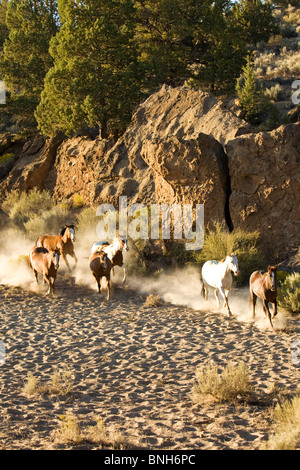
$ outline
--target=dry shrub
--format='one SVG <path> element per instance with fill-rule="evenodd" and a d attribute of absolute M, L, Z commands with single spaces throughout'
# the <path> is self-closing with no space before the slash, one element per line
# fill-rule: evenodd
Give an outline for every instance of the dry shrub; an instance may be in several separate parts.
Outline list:
<path fill-rule="evenodd" d="M 287 400 L 282 404 L 277 404 L 274 411 L 275 427 L 275 433 L 270 436 L 267 442 L 262 445 L 261 450 L 300 450 L 300 394 L 291 400 Z"/>
<path fill-rule="evenodd" d="M 144 306 L 149 307 L 157 307 L 161 305 L 161 299 L 159 295 L 155 295 L 152 294 L 148 295 L 145 301 Z"/>
<path fill-rule="evenodd" d="M 300 312 L 300 273 L 291 273 L 293 274 L 288 274 L 285 278 L 283 283 L 279 286 L 278 291 L 278 304 L 282 307 L 295 314 Z"/>
<path fill-rule="evenodd" d="M 72 414 L 66 414 L 59 417 L 60 419 L 59 428 L 52 433 L 52 439 L 57 444 L 95 444 L 100 448 L 123 450 L 133 447 L 131 443 L 125 439 L 121 433 L 112 431 L 113 432 L 108 431 L 101 417 L 97 419 L 96 425 L 87 427 L 87 429 L 82 429 L 78 420 L 77 417 Z"/>
<path fill-rule="evenodd" d="M 253 395 L 252 386 L 246 364 L 241 362 L 237 365 L 230 363 L 220 372 L 219 371 L 217 365 L 211 361 L 206 365 L 197 368 L 196 375 L 197 383 L 193 386 L 192 393 L 193 400 L 198 403 L 202 403 L 211 400 L 218 402 L 233 402 L 239 399 L 248 399 Z"/>
<path fill-rule="evenodd" d="M 35 188 L 27 192 L 14 191 L 7 193 L 5 199 L 2 204 L 3 209 L 16 224 L 22 226 L 29 220 L 51 209 L 54 205 L 49 191 L 45 190 L 41 191 Z"/>
<path fill-rule="evenodd" d="M 23 388 L 23 392 L 26 396 L 30 396 L 38 394 L 42 395 L 46 394 L 67 396 L 72 392 L 74 383 L 73 378 L 73 373 L 67 368 L 61 369 L 55 369 L 49 382 L 45 384 L 42 384 L 39 379 L 34 376 L 32 372 L 29 372 L 27 376 L 27 380 Z"/>

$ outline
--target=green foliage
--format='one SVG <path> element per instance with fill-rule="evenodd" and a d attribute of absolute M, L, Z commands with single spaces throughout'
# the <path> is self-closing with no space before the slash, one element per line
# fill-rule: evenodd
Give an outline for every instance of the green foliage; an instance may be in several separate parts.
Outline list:
<path fill-rule="evenodd" d="M 139 94 L 137 58 L 134 41 L 134 8 L 131 0 L 107 0 L 103 3 L 96 0 L 80 1 L 75 3 L 70 0 L 59 0 L 58 4 L 61 21 L 61 26 L 60 30 L 51 42 L 50 52 L 54 60 L 54 65 L 49 71 L 45 79 L 45 87 L 41 97 L 41 101 L 36 111 L 36 117 L 40 129 L 48 135 L 53 135 L 59 130 L 69 134 L 86 126 L 98 125 L 101 130 L 101 137 L 106 138 L 110 132 L 117 133 L 124 130 L 130 119 L 133 108 L 138 102 Z"/>
<path fill-rule="evenodd" d="M 268 39 L 275 29 L 270 3 L 257 0 L 242 0 L 236 3 L 229 0 L 106 0 L 78 0 L 0 0 L 0 77 L 5 81 L 7 92 L 7 103 L 4 110 L 9 116 L 5 119 L 18 130 L 33 131 L 37 128 L 46 135 L 52 136 L 61 131 L 69 135 L 88 127 L 99 127 L 102 137 L 118 137 L 125 129 L 137 104 L 164 83 L 176 86 L 184 83 L 210 90 L 217 94 L 233 92 L 237 78 L 240 74 L 250 43 Z"/>
<path fill-rule="evenodd" d="M 300 273 L 294 273 L 286 276 L 284 282 L 282 282 L 278 289 L 278 302 L 279 306 L 288 310 L 293 313 L 300 313 Z"/>
<path fill-rule="evenodd" d="M 10 162 L 10 161 L 14 159 L 14 154 L 12 153 L 6 153 L 8 154 L 1 155 L 0 158 L 0 168 L 3 165 L 5 165 Z"/>
<path fill-rule="evenodd" d="M 49 40 L 57 32 L 56 13 L 56 0 L 12 0 L 7 3 L 6 21 L 5 25 L 7 30 L 3 47 L 3 52 L 0 57 L 0 74 L 10 94 L 7 105 L 14 120 L 21 122 L 22 127 L 31 130 L 35 128 L 34 111 L 39 101 L 39 96 L 43 88 L 44 77 L 52 62 L 49 52 Z"/>
<path fill-rule="evenodd" d="M 243 82 L 241 85 L 241 80 L 237 81 L 236 89 L 240 101 L 240 105 L 245 114 L 245 119 L 249 121 L 254 124 L 259 122 L 262 114 L 266 111 L 267 107 L 267 100 L 261 88 L 258 87 L 255 75 L 254 68 L 250 57 L 248 55 L 246 65 L 242 69 L 242 76 Z"/>
<path fill-rule="evenodd" d="M 259 247 L 259 231 L 249 232 L 241 229 L 237 229 L 232 232 L 227 231 L 221 224 L 216 223 L 213 229 L 207 231 L 205 235 L 204 244 L 201 251 L 192 252 L 191 255 L 194 262 L 201 265 L 208 260 L 220 260 L 226 257 L 228 254 L 235 253 L 237 257 L 239 266 L 240 274 L 235 280 L 236 285 L 242 285 L 248 282 L 249 277 L 254 270 L 261 269 L 265 266 L 264 257 L 260 248 Z"/>

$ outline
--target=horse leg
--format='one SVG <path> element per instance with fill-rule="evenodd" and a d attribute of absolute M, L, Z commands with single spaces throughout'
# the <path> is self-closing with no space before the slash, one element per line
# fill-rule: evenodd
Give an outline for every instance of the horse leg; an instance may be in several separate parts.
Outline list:
<path fill-rule="evenodd" d="M 107 292 L 108 290 L 107 296 L 107 300 L 110 300 L 110 276 L 111 275 L 107 276 Z"/>
<path fill-rule="evenodd" d="M 68 261 L 66 255 L 62 253 L 62 257 L 69 271 L 70 273 L 71 271 L 71 269 Z"/>
<path fill-rule="evenodd" d="M 122 265 L 123 269 L 123 278 L 122 283 L 124 284 L 126 280 L 126 268 L 124 264 Z"/>
<path fill-rule="evenodd" d="M 269 311 L 268 302 L 269 301 L 265 300 L 263 302 L 263 308 L 266 316 L 269 318 L 270 324 L 272 328 L 273 330 L 274 328 L 274 327 L 272 323 L 270 309 Z"/>
<path fill-rule="evenodd" d="M 218 296 L 218 291 L 217 288 L 214 292 L 215 297 L 217 302 L 218 307 L 220 307 L 220 304 Z"/>
<path fill-rule="evenodd" d="M 38 274 L 36 270 L 34 269 L 33 269 L 35 277 L 37 284 L 39 284 L 38 278 Z"/>
<path fill-rule="evenodd" d="M 250 296 L 249 300 L 252 304 L 252 317 L 254 320 L 255 316 L 255 309 L 257 298 L 257 297 L 254 292 L 250 289 Z"/>
<path fill-rule="evenodd" d="M 72 253 L 69 253 L 72 258 L 73 258 L 75 263 L 73 269 L 75 269 L 78 262 L 78 258 L 77 258 L 75 253 L 73 250 Z"/>
<path fill-rule="evenodd" d="M 203 287 L 204 297 L 207 302 L 208 299 L 208 286 L 204 281 L 203 283 Z"/>
<path fill-rule="evenodd" d="M 274 318 L 277 314 L 278 313 L 277 306 L 277 301 L 275 298 L 275 301 L 273 303 L 273 311 L 272 318 Z"/>
<path fill-rule="evenodd" d="M 226 292 L 224 288 L 221 288 L 219 289 L 222 296 L 224 300 L 224 306 L 226 306 L 227 310 L 228 316 L 231 316 L 231 313 L 228 302 L 228 295 L 227 297 Z"/>
<path fill-rule="evenodd" d="M 49 295 L 51 292 L 51 283 L 50 278 L 46 275 L 43 276 L 44 283 L 45 281 L 48 285 L 48 290 L 46 294 L 47 295 Z"/>

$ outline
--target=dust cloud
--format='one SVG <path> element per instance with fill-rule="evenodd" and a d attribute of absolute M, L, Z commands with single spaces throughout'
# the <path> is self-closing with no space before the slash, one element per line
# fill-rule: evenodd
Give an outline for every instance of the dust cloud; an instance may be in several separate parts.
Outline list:
<path fill-rule="evenodd" d="M 189 266 L 182 269 L 173 269 L 167 272 L 162 272 L 156 276 L 139 276 L 127 274 L 126 284 L 128 288 L 136 291 L 143 295 L 159 295 L 162 300 L 173 305 L 191 308 L 200 312 L 211 312 L 226 316 L 226 311 L 222 307 L 222 303 L 220 295 L 220 309 L 218 306 L 213 291 L 210 291 L 208 301 L 204 300 L 200 293 L 200 270 L 195 267 Z M 28 255 L 35 242 L 22 232 L 14 229 L 9 229 L 1 232 L 0 245 L 0 284 L 18 287 L 40 293 L 44 292 L 42 284 L 37 285 L 34 276 L 33 272 L 28 263 Z M 96 291 L 97 287 L 90 270 L 88 261 L 90 254 L 91 247 L 95 240 L 95 234 L 88 231 L 79 235 L 74 245 L 78 263 L 74 270 L 74 260 L 68 256 L 69 263 L 72 270 L 72 275 L 77 285 L 86 286 Z M 233 287 L 229 297 L 229 303 L 232 314 L 239 322 L 252 323 L 252 311 L 249 302 L 249 292 L 247 287 L 241 288 Z M 256 310 L 255 326 L 261 329 L 270 329 L 269 320 L 264 317 L 261 303 L 258 298 Z M 123 269 L 116 267 L 112 275 L 112 284 L 122 285 Z M 275 328 L 284 328 L 286 322 L 285 315 L 279 311 L 273 322 Z M 58 275 L 64 275 L 69 271 L 61 258 Z M 125 265 L 130 263 L 131 251 L 124 253 Z"/>

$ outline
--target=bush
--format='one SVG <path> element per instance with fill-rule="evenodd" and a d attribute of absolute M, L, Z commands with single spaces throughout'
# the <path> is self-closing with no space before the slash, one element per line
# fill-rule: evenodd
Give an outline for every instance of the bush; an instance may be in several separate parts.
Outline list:
<path fill-rule="evenodd" d="M 279 286 L 278 291 L 278 305 L 288 310 L 293 313 L 300 313 L 300 273 L 294 273 L 286 276 L 284 282 Z"/>
<path fill-rule="evenodd" d="M 276 430 L 275 434 L 271 435 L 268 440 L 261 448 L 263 450 L 296 450 L 300 448 L 300 396 L 296 396 L 292 400 L 288 400 L 281 405 L 277 404 L 274 411 L 274 416 L 276 423 Z"/>
<path fill-rule="evenodd" d="M 77 217 L 77 224 L 76 224 L 78 232 L 84 232 L 88 230 L 93 230 L 94 234 L 95 233 L 97 225 L 100 219 L 99 218 L 96 214 L 96 210 L 92 207 L 86 207 L 82 209 L 80 213 Z"/>
<path fill-rule="evenodd" d="M 230 363 L 219 373 L 217 365 L 211 362 L 204 366 L 197 368 L 196 373 L 197 384 L 193 385 L 192 393 L 194 401 L 201 403 L 209 397 L 218 402 L 231 402 L 241 398 L 249 398 L 253 392 L 247 366 L 242 362 L 237 365 Z"/>
<path fill-rule="evenodd" d="M 7 194 L 4 201 L 2 205 L 3 210 L 5 211 L 14 222 L 20 226 L 24 226 L 25 223 L 32 218 L 41 215 L 45 211 L 49 210 L 53 207 L 53 203 L 49 191 L 45 190 L 41 191 L 35 188 L 26 193 L 25 192 L 13 191 Z"/>
<path fill-rule="evenodd" d="M 227 231 L 222 224 L 216 223 L 213 229 L 207 232 L 202 250 L 191 253 L 193 260 L 201 264 L 209 260 L 220 260 L 226 257 L 228 254 L 235 253 L 238 259 L 240 274 L 235 280 L 236 285 L 242 285 L 246 283 L 254 270 L 263 269 L 265 264 L 263 254 L 259 247 L 259 231 L 248 232 L 241 229 L 237 229 L 232 232 Z"/>
<path fill-rule="evenodd" d="M 34 237 L 38 237 L 46 233 L 54 234 L 58 234 L 60 230 L 66 223 L 66 219 L 69 217 L 70 213 L 69 207 L 63 204 L 59 204 L 37 216 L 33 217 L 23 224 L 28 234 Z"/>
<path fill-rule="evenodd" d="M 84 205 L 84 198 L 83 196 L 79 194 L 75 194 L 73 197 L 73 206 L 76 207 L 83 207 Z"/>

